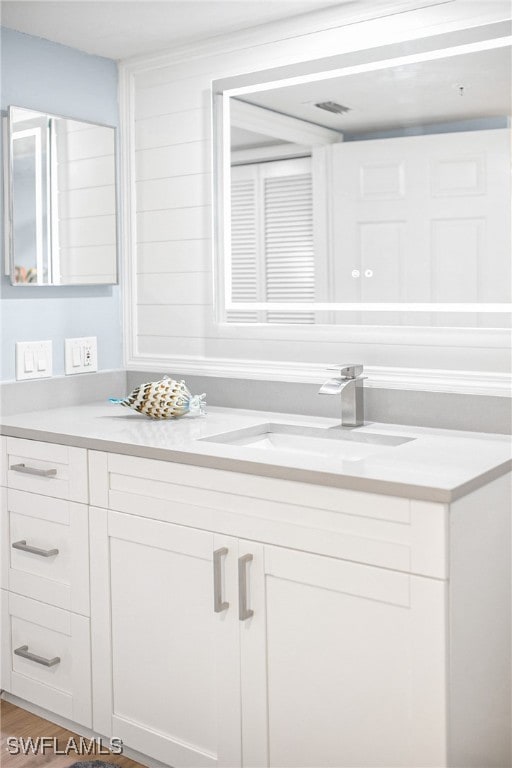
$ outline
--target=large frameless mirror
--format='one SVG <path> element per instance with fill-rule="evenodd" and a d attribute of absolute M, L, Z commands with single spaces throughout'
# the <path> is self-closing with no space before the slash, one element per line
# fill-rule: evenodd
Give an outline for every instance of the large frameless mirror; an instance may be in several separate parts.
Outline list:
<path fill-rule="evenodd" d="M 8 270 L 13 286 L 112 284 L 117 282 L 116 144 L 114 128 L 70 119 L 11 106 L 7 117 L 7 190 Z"/>
<path fill-rule="evenodd" d="M 304 72 L 304 66 L 214 82 L 217 140 L 217 204 L 219 271 L 218 296 L 223 322 L 397 324 L 456 326 L 507 326 L 511 319 L 511 196 L 510 181 L 511 51 L 508 24 L 344 57 L 323 70 L 317 61 L 314 71 Z"/>

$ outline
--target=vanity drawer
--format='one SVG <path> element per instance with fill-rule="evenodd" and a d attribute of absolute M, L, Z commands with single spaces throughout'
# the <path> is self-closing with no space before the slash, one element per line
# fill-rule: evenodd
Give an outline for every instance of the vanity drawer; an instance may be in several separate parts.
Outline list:
<path fill-rule="evenodd" d="M 3 581 L 13 592 L 85 615 L 89 615 L 89 556 L 88 533 L 88 509 L 86 505 L 11 489 L 4 489 L 4 498 L 2 520 L 2 538 L 4 549 L 2 561 L 4 566 Z"/>
<path fill-rule="evenodd" d="M 8 692 L 30 702 L 87 727 L 91 727 L 91 675 L 89 619 L 31 599 L 2 590 L 2 685 Z"/>
<path fill-rule="evenodd" d="M 96 506 L 243 538 L 405 572 L 445 579 L 447 575 L 446 537 L 447 505 L 258 476 L 149 459 L 89 451 L 92 503 Z"/>
<path fill-rule="evenodd" d="M 87 503 L 87 453 L 84 449 L 17 438 L 6 437 L 5 442 L 5 452 L 4 461 L 7 487 L 73 501 Z"/>

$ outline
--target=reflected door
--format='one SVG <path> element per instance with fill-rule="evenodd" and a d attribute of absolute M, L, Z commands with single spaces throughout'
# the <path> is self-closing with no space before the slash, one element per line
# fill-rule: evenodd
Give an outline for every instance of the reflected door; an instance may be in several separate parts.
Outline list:
<path fill-rule="evenodd" d="M 506 129 L 350 142 L 333 146 L 333 218 L 336 300 L 370 302 L 433 302 L 454 303 L 467 302 L 490 303 L 510 301 L 510 210 L 507 202 L 510 198 L 510 132 Z"/>

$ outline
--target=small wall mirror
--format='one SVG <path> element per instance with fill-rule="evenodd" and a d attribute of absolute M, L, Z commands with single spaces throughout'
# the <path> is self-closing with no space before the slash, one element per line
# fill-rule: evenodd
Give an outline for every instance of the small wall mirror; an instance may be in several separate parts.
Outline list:
<path fill-rule="evenodd" d="M 308 73 L 302 65 L 214 82 L 217 114 L 218 204 L 221 303 L 225 322 L 280 323 L 356 323 L 487 326 L 507 326 L 511 303 L 510 169 L 511 53 L 508 25 L 494 25 L 492 29 L 481 29 L 349 55 L 323 65 L 316 61 Z"/>
<path fill-rule="evenodd" d="M 8 200 L 6 229 L 8 233 L 7 251 L 8 259 L 7 271 L 13 285 L 22 286 L 113 284 L 117 281 L 116 141 L 114 128 L 10 106 L 7 119 L 6 188 Z"/>

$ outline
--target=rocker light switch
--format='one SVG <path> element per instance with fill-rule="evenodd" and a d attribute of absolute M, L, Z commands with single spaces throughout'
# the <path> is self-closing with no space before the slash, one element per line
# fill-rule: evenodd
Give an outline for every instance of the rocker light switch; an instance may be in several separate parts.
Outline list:
<path fill-rule="evenodd" d="M 52 377 L 52 341 L 37 341 L 35 342 L 16 342 L 16 380 Z"/>
<path fill-rule="evenodd" d="M 34 356 L 33 352 L 27 350 L 24 354 L 24 372 L 29 373 L 34 371 Z"/>

